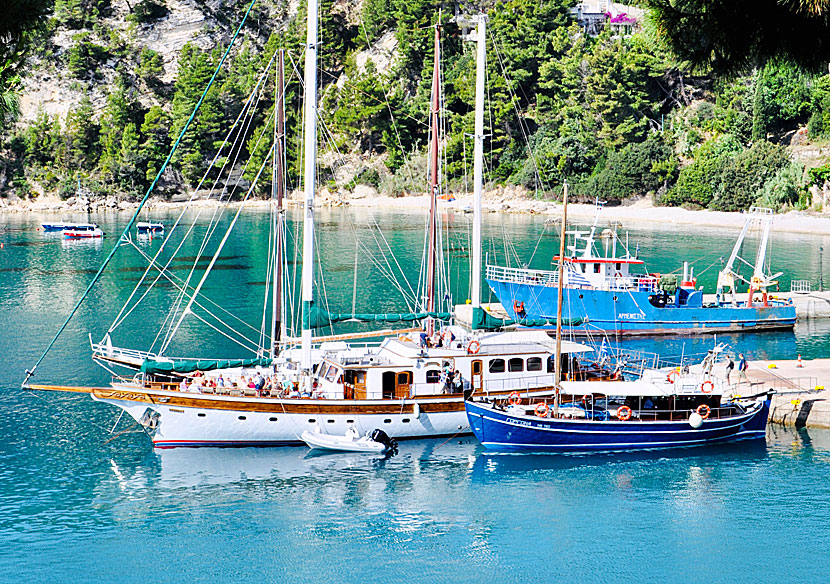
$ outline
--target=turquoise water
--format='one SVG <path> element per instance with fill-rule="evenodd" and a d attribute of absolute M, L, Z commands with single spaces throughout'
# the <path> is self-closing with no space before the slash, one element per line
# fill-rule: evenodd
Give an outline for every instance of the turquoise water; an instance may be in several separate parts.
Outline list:
<path fill-rule="evenodd" d="M 189 449 L 155 452 L 141 433 L 110 434 L 118 411 L 79 395 L 23 393 L 17 387 L 115 240 L 65 243 L 34 230 L 39 217 L 11 217 L 0 228 L 0 355 L 0 582 L 549 582 L 553 581 L 734 582 L 823 581 L 830 575 L 830 483 L 826 480 L 830 458 L 830 431 L 770 429 L 766 445 L 624 455 L 560 456 L 489 456 L 470 438 L 406 442 L 392 459 L 350 455 L 309 456 L 303 448 L 227 450 Z M 109 375 L 89 363 L 88 334 L 99 339 L 139 276 L 139 255 L 125 247 L 85 307 L 38 371 L 38 382 L 104 383 Z M 400 311 L 403 305 L 371 264 L 361 257 L 357 294 L 353 286 L 354 230 L 370 242 L 369 211 L 321 212 L 321 264 L 327 275 L 327 296 L 332 310 L 350 310 L 352 305 Z M 268 230 L 264 215 L 249 214 L 206 290 L 218 303 L 256 323 L 263 294 L 262 243 Z M 729 252 L 735 232 L 666 226 L 632 232 L 651 271 L 675 270 L 683 252 L 711 257 L 701 268 Z M 486 249 L 501 262 L 505 256 L 502 234 L 509 234 L 520 258 L 528 258 L 539 243 L 532 265 L 545 268 L 558 243 L 538 217 L 490 217 L 485 220 Z M 785 333 L 726 338 L 747 353 L 776 357 L 825 356 L 830 342 L 830 326 L 821 324 Z M 405 272 L 416 279 L 422 242 L 420 214 L 374 213 Z M 797 277 L 818 280 L 817 247 L 822 239 L 777 234 L 772 263 Z M 152 342 L 174 290 L 168 287 L 112 335 L 116 343 L 140 348 Z M 465 268 L 469 216 L 452 216 L 450 271 L 454 299 L 464 298 L 468 277 Z M 238 348 L 188 323 L 179 342 L 182 352 L 196 344 L 204 354 L 233 354 Z M 712 339 L 638 341 L 640 347 L 681 354 L 706 349 Z M 112 235 L 125 216 L 93 217 Z M 143 242 L 151 253 L 160 242 Z"/>

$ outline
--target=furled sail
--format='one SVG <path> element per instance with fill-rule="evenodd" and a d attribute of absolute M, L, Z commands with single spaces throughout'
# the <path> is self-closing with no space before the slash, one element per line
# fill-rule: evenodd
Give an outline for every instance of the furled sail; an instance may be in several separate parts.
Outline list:
<path fill-rule="evenodd" d="M 309 326 L 312 328 L 321 328 L 335 323 L 348 321 L 371 322 L 411 322 L 425 319 L 430 317 L 442 321 L 449 321 L 452 316 L 452 312 L 421 312 L 399 313 L 331 313 L 327 311 L 313 306 L 310 311 L 309 320 Z"/>
<path fill-rule="evenodd" d="M 146 359 L 139 370 L 148 374 L 190 373 L 196 371 L 204 371 L 233 368 L 263 366 L 269 366 L 273 363 L 271 358 L 251 358 L 247 359 L 203 359 L 181 360 L 166 360 Z"/>

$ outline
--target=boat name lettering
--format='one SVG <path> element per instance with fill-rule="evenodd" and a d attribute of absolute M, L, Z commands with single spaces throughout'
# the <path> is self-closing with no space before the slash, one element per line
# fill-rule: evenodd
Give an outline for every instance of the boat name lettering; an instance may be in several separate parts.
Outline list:
<path fill-rule="evenodd" d="M 532 423 L 530 421 L 513 419 L 507 419 L 508 422 L 514 425 L 524 426 L 531 427 Z"/>
<path fill-rule="evenodd" d="M 645 313 L 618 313 L 617 319 L 626 319 L 630 320 L 645 319 Z"/>

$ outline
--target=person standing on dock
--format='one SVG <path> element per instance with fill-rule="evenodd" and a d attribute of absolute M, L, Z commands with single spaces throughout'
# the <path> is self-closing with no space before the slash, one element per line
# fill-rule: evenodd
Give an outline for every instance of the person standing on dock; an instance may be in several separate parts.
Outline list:
<path fill-rule="evenodd" d="M 735 366 L 735 364 L 730 355 L 727 355 L 726 358 L 727 360 L 725 370 L 725 376 L 727 383 L 727 385 L 731 386 L 731 382 L 730 378 Z"/>
<path fill-rule="evenodd" d="M 748 365 L 744 356 L 741 352 L 738 356 L 739 359 L 738 364 L 738 376 L 737 383 L 739 384 L 743 381 L 749 383 L 746 372 Z"/>

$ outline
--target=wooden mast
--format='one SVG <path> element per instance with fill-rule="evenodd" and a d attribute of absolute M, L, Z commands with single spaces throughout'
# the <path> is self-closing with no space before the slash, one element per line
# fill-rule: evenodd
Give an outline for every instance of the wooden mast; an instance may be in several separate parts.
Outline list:
<path fill-rule="evenodd" d="M 562 370 L 561 363 L 562 323 L 563 281 L 564 263 L 566 244 L 568 184 L 565 180 L 563 192 L 563 214 L 561 231 L 560 236 L 560 246 L 558 270 L 558 294 L 555 357 L 555 386 L 554 409 L 553 413 L 554 417 L 558 417 L 561 383 L 560 384 Z"/>
<path fill-rule="evenodd" d="M 316 184 L 317 116 L 317 63 L 318 41 L 318 0 L 308 0 L 306 51 L 305 55 L 304 86 L 304 215 L 302 273 L 302 316 L 301 349 L 301 368 L 304 378 L 304 385 L 310 392 L 312 368 L 312 349 L 311 311 L 313 300 L 314 252 L 314 204 Z"/>
<path fill-rule="evenodd" d="M 435 24 L 434 49 L 434 64 L 431 113 L 430 178 L 430 209 L 428 231 L 429 242 L 428 247 L 426 283 L 426 311 L 431 312 L 435 311 L 435 286 L 437 255 L 437 241 L 438 237 L 437 226 L 437 201 L 439 186 L 439 144 L 440 88 L 440 22 Z M 427 322 L 428 333 L 432 333 L 433 323 L 431 317 Z"/>
<path fill-rule="evenodd" d="M 275 207 L 274 212 L 274 253 L 272 271 L 273 282 L 272 289 L 272 323 L 271 336 L 272 340 L 271 355 L 273 359 L 278 354 L 283 325 L 282 280 L 282 260 L 284 244 L 284 218 L 283 202 L 285 186 L 284 180 L 285 174 L 284 162 L 285 158 L 284 144 L 285 140 L 284 93 L 284 48 L 278 52 L 278 60 L 276 89 L 274 140 L 275 144 L 273 159 L 272 203 Z"/>

